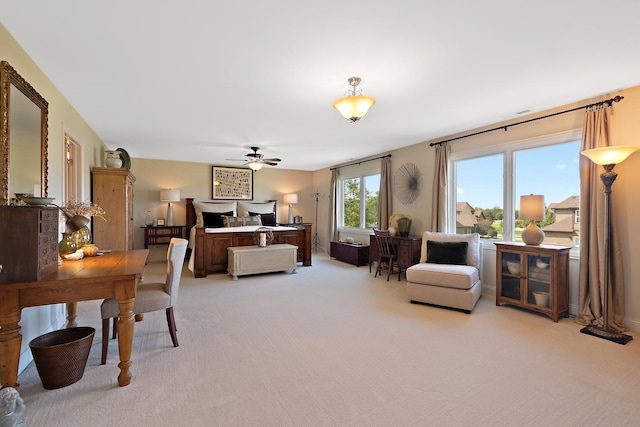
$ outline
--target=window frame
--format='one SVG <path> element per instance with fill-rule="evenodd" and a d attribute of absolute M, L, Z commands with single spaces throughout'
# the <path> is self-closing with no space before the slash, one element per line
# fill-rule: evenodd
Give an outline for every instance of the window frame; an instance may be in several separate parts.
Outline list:
<path fill-rule="evenodd" d="M 366 195 L 365 178 L 372 176 L 381 176 L 380 164 L 367 167 L 363 165 L 358 165 L 361 167 L 352 168 L 350 171 L 341 173 L 338 180 L 338 225 L 339 231 L 355 231 L 368 230 L 371 228 L 366 226 L 366 206 L 365 193 Z M 349 227 L 344 225 L 344 181 L 357 178 L 360 180 L 360 227 Z"/>
<path fill-rule="evenodd" d="M 447 228 L 447 232 L 456 233 L 457 174 L 457 162 L 467 160 L 501 154 L 503 155 L 503 240 L 493 239 L 486 239 L 490 241 L 515 241 L 515 207 L 516 203 L 515 186 L 515 155 L 517 151 L 563 144 L 582 140 L 582 129 L 573 129 L 567 131 L 555 133 L 524 139 L 501 143 L 493 145 L 454 152 L 452 146 L 452 152 L 450 157 L 448 183 Z M 511 221 L 504 221 L 507 217 Z"/>

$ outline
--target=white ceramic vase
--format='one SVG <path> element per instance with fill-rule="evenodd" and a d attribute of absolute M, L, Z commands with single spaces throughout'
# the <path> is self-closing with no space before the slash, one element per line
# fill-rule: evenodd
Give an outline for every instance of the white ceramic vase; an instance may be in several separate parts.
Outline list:
<path fill-rule="evenodd" d="M 122 160 L 120 157 L 120 151 L 116 150 L 109 150 L 105 151 L 105 166 L 111 168 L 121 168 L 122 166 Z"/>

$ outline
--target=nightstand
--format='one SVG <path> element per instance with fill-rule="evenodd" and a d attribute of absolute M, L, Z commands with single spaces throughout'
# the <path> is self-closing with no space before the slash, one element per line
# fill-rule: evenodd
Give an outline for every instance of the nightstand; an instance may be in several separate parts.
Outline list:
<path fill-rule="evenodd" d="M 144 246 L 146 250 L 149 245 L 164 244 L 169 244 L 172 237 L 183 238 L 186 226 L 180 226 L 148 226 L 140 227 L 144 229 Z"/>

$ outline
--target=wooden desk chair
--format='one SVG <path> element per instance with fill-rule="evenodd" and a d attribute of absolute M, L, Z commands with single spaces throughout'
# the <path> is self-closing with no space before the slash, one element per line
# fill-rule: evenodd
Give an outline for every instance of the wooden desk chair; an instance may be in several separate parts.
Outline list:
<path fill-rule="evenodd" d="M 394 265 L 394 261 L 397 259 L 396 248 L 388 230 L 379 230 L 374 228 L 373 230 L 378 246 L 379 257 L 374 277 L 377 277 L 378 273 L 381 274 L 383 262 L 386 262 L 388 267 L 387 280 L 388 282 Z M 400 270 L 398 267 L 398 279 L 400 282 Z"/>
<path fill-rule="evenodd" d="M 162 310 L 166 310 L 167 323 L 174 347 L 178 346 L 173 308 L 177 301 L 180 279 L 186 251 L 189 242 L 184 239 L 172 238 L 167 253 L 167 274 L 165 283 L 142 283 L 138 285 L 133 311 L 134 315 Z M 113 318 L 114 329 L 113 338 L 116 338 L 116 324 L 119 313 L 118 301 L 114 298 L 104 300 L 101 305 L 102 327 L 102 355 L 101 364 L 105 364 L 108 350 L 109 328 L 109 320 Z"/>

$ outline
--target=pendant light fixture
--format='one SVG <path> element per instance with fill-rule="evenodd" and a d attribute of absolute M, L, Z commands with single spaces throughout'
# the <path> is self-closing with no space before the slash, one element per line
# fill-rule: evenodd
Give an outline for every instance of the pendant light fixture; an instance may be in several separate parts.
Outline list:
<path fill-rule="evenodd" d="M 352 77 L 347 80 L 351 87 L 344 96 L 333 103 L 333 107 L 337 109 L 346 119 L 352 122 L 355 122 L 361 119 L 376 102 L 374 98 L 372 97 L 362 95 L 362 90 L 357 87 L 361 81 L 361 77 Z"/>

